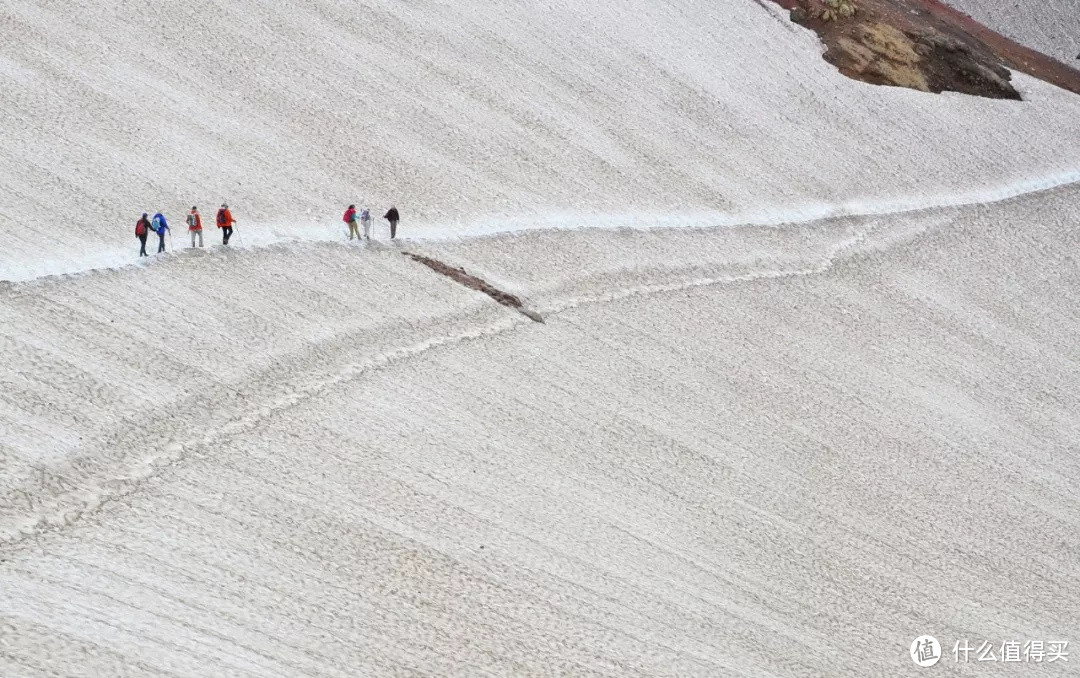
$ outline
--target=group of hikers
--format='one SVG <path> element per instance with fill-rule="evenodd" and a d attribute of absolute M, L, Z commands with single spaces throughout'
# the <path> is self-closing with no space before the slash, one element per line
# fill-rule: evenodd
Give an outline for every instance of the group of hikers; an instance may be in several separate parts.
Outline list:
<path fill-rule="evenodd" d="M 135 234 L 140 243 L 140 257 L 149 256 L 146 250 L 146 244 L 150 231 L 155 233 L 159 236 L 158 253 L 166 252 L 165 239 L 166 233 L 172 233 L 165 216 L 159 211 L 152 218 L 148 218 L 148 213 L 144 213 L 136 225 Z M 349 240 L 360 239 L 360 226 L 362 226 L 364 239 L 371 239 L 371 216 L 368 207 L 359 212 L 354 205 L 349 205 L 342 219 L 349 226 Z M 186 219 L 192 247 L 203 247 L 203 228 L 201 216 L 196 206 L 193 206 Z M 222 204 L 216 215 L 217 226 L 222 232 L 222 245 L 228 245 L 236 222 L 227 204 Z M 383 217 L 389 222 L 391 239 L 396 239 L 396 229 L 400 218 L 397 208 L 392 206 Z"/>
<path fill-rule="evenodd" d="M 159 236 L 158 253 L 166 252 L 165 237 L 167 232 L 172 233 L 166 218 L 161 212 L 157 212 L 152 219 L 148 219 L 148 213 L 144 213 L 137 223 L 135 231 L 136 237 L 140 242 L 140 257 L 147 256 L 146 243 L 148 236 L 151 231 Z M 191 247 L 203 247 L 203 229 L 201 217 L 196 206 L 193 206 L 186 219 L 191 240 Z M 236 222 L 227 204 L 223 204 L 217 213 L 216 222 L 223 235 L 223 244 L 228 245 L 233 232 L 233 227 Z"/>
<path fill-rule="evenodd" d="M 343 221 L 348 225 L 349 233 L 349 240 L 360 239 L 360 226 L 362 226 L 364 239 L 370 239 L 372 218 L 368 208 L 358 211 L 354 204 L 350 204 L 343 216 Z M 400 217 L 396 207 L 392 206 L 386 213 L 383 218 L 389 222 L 391 239 L 396 239 L 396 230 Z"/>

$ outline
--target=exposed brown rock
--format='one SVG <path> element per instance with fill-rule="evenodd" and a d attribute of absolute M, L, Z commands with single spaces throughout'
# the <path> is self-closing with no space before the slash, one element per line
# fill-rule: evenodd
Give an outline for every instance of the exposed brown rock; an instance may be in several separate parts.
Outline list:
<path fill-rule="evenodd" d="M 467 272 L 462 267 L 453 267 L 439 260 L 419 254 L 408 252 L 403 252 L 406 256 L 463 285 L 486 294 L 499 303 L 516 310 L 537 323 L 544 323 L 542 316 L 534 311 L 525 307 L 521 300 L 516 296 L 496 288 L 484 280 Z"/>
<path fill-rule="evenodd" d="M 827 46 L 824 58 L 850 77 L 874 84 L 900 86 L 928 92 L 953 91 L 992 98 L 1021 99 L 1020 95 L 1012 85 L 1010 67 L 1080 94 L 1080 72 L 1049 57 L 1022 46 L 979 24 L 969 17 L 935 0 L 857 0 L 858 12 L 852 17 L 826 20 L 820 16 L 825 0 L 773 0 L 790 11 L 792 20 L 815 30 Z"/>

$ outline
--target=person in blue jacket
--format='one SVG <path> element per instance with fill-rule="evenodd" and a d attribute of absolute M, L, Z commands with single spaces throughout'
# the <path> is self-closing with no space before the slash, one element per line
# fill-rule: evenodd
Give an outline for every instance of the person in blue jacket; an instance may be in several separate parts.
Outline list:
<path fill-rule="evenodd" d="M 152 227 L 159 237 L 159 246 L 157 252 L 160 253 L 165 252 L 165 234 L 169 229 L 166 219 L 161 212 L 157 212 L 154 216 L 152 222 Z"/>

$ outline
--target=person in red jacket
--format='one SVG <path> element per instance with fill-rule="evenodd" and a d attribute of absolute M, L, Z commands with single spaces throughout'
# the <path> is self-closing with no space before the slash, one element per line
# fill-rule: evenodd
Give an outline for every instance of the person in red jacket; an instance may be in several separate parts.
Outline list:
<path fill-rule="evenodd" d="M 349 205 L 343 217 L 343 221 L 348 225 L 349 231 L 349 241 L 360 237 L 357 222 L 357 211 L 354 205 Z"/>
<path fill-rule="evenodd" d="M 217 227 L 223 231 L 223 245 L 228 245 L 231 236 L 233 232 L 233 225 L 236 223 L 226 203 L 222 205 L 217 214 Z"/>
<path fill-rule="evenodd" d="M 189 231 L 191 238 L 191 246 L 193 249 L 196 245 L 196 240 L 198 240 L 198 247 L 203 247 L 203 228 L 201 222 L 201 216 L 198 211 L 197 207 L 193 206 L 190 213 L 187 218 L 187 223 L 189 227 Z"/>
<path fill-rule="evenodd" d="M 141 246 L 139 257 L 147 256 L 146 247 L 146 243 L 149 231 L 151 227 L 147 213 L 143 213 L 141 219 L 137 222 L 135 232 L 137 238 L 140 242 Z"/>

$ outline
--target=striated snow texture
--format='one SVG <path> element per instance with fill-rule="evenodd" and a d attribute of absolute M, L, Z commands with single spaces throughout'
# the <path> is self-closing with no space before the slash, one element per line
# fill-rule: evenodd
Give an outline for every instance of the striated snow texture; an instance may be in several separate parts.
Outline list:
<path fill-rule="evenodd" d="M 962 639 L 1058 641 L 1080 638 L 1080 501 L 1080 388 L 1080 274 L 1076 259 L 1080 185 L 1000 203 L 773 228 L 544 231 L 406 246 L 471 271 L 518 295 L 546 317 L 541 326 L 384 246 L 350 247 L 327 243 L 185 253 L 147 266 L 42 280 L 0 288 L 0 425 L 3 457 L 0 565 L 0 675 L 349 676 L 353 675 L 898 676 L 913 670 L 907 645 L 929 632 L 949 648 Z M 1038 666 L 1040 676 L 1074 676 L 1071 663 Z M 980 664 L 980 675 L 1012 675 L 1013 666 Z"/>
<path fill-rule="evenodd" d="M 816 35 L 789 22 L 781 9 L 751 0 L 711 3 L 640 0 L 589 3 L 457 0 L 414 3 L 384 0 L 269 3 L 250 0 L 171 2 L 136 1 L 6 0 L 0 14 L 1 137 L 0 280 L 23 279 L 132 261 L 134 224 L 141 212 L 162 209 L 177 225 L 193 203 L 210 219 L 222 200 L 230 202 L 245 239 L 338 238 L 341 214 L 350 202 L 401 207 L 405 230 L 418 226 L 441 234 L 472 233 L 495 220 L 528 217 L 572 228 L 600 216 L 669 216 L 701 226 L 739 221 L 765 211 L 795 216 L 827 206 L 946 196 L 1080 171 L 1080 97 L 1027 78 L 1017 78 L 1027 102 L 991 102 L 960 95 L 933 96 L 904 89 L 876 87 L 842 78 L 821 58 Z"/>
<path fill-rule="evenodd" d="M 966 13 L 985 25 L 1021 43 L 1075 67 L 1080 56 L 1080 4 L 1075 0 L 1047 0 L 1021 3 L 1014 0 L 945 0 L 948 4 Z"/>
<path fill-rule="evenodd" d="M 954 642 L 1080 641 L 1080 230 L 1080 98 L 1023 76 L 1021 104 L 875 87 L 846 79 L 821 60 L 816 38 L 758 3 L 628 2 L 7 2 L 0 10 L 0 236 L 0 677 L 471 675 L 883 677 L 919 674 L 907 653 L 914 637 L 932 633 L 946 649 L 939 674 L 1074 676 L 1076 663 L 955 665 Z M 165 207 L 175 224 L 194 201 L 208 217 L 227 198 L 241 220 L 235 247 L 177 251 L 136 262 L 131 226 L 141 211 Z M 341 208 L 364 199 L 405 212 L 404 242 L 342 243 Z M 467 269 L 544 316 L 539 324 L 403 256 L 409 251 Z"/>

